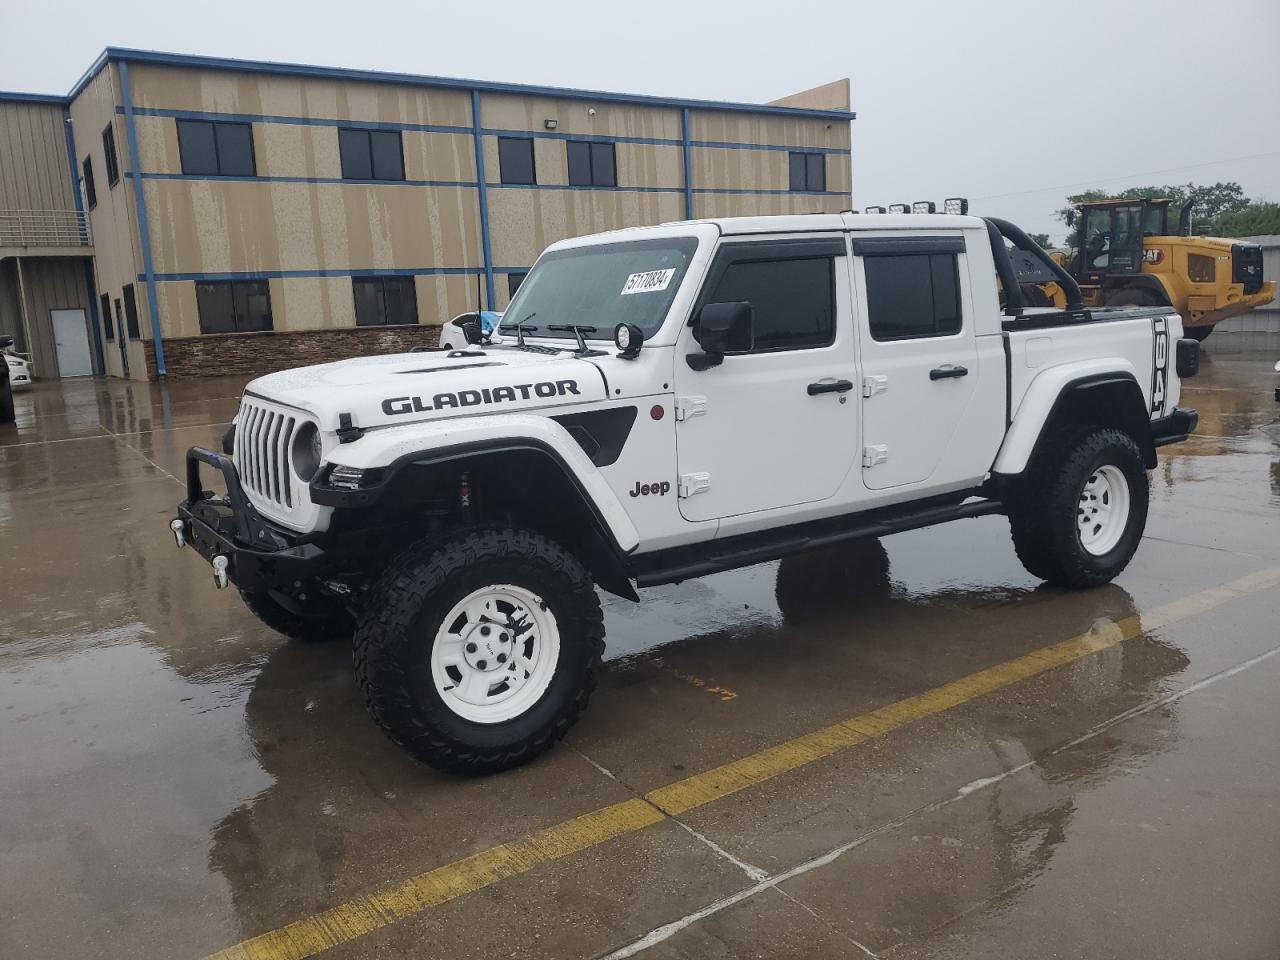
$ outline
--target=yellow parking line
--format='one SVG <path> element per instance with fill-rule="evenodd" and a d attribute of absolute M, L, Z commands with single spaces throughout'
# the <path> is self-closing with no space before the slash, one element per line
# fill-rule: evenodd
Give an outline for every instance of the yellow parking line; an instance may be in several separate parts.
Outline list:
<path fill-rule="evenodd" d="M 1280 585 L 1280 567 L 1272 567 L 1118 622 L 1104 621 L 1090 631 L 905 699 L 651 791 L 647 795 L 584 814 L 512 842 L 503 844 L 410 878 L 395 887 L 344 903 L 242 942 L 210 956 L 207 960 L 300 960 L 521 873 L 689 811 L 914 722 L 930 717 L 1055 668 L 1065 666 L 1146 632 L 1197 615 L 1236 598 Z"/>

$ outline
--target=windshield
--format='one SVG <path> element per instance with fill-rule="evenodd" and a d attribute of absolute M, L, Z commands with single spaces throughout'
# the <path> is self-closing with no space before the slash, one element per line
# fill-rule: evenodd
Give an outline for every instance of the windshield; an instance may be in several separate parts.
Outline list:
<path fill-rule="evenodd" d="M 548 326 L 573 325 L 596 328 L 593 332 L 582 331 L 590 339 L 612 339 L 616 324 L 627 323 L 639 327 L 647 340 L 660 328 L 697 247 L 697 238 L 685 237 L 603 244 L 557 251 L 544 255 L 525 279 L 503 315 L 502 331 L 513 334 L 517 321 L 525 325 L 526 333 L 562 337 L 573 335 L 548 330 Z"/>

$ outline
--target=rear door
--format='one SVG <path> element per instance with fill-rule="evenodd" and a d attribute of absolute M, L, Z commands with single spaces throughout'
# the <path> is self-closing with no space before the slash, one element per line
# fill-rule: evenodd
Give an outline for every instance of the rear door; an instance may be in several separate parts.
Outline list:
<path fill-rule="evenodd" d="M 691 369 L 684 356 L 699 350 L 694 328 L 687 328 L 677 352 L 675 379 L 678 406 L 677 447 L 681 515 L 690 520 L 716 519 L 825 500 L 833 496 L 852 467 L 858 446 L 858 408 L 846 242 L 842 234 L 801 238 L 763 238 L 721 244 L 693 314 L 710 302 L 751 302 L 754 314 L 755 345 L 750 351 L 726 355 L 722 364 L 699 371 Z"/>
<path fill-rule="evenodd" d="M 927 482 L 929 487 L 950 486 L 971 470 L 971 458 L 950 456 L 950 448 L 972 402 L 978 377 L 978 358 L 963 236 L 854 238 L 853 246 L 859 322 L 858 331 L 863 378 L 863 477 L 866 488 L 877 490 Z"/>

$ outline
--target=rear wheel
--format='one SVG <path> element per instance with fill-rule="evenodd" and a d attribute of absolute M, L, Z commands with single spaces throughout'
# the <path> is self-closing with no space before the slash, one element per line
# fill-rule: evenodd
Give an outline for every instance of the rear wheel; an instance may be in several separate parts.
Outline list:
<path fill-rule="evenodd" d="M 1019 558 L 1030 573 L 1053 583 L 1077 588 L 1096 586 L 1113 580 L 1130 561 L 1142 536 L 1148 511 L 1148 479 L 1140 451 L 1133 439 L 1116 428 L 1094 428 L 1085 428 L 1055 454 L 1051 454 L 1028 475 L 1010 506 L 1010 525 Z"/>
<path fill-rule="evenodd" d="M 553 746 L 579 718 L 595 685 L 603 648 L 603 618 L 591 576 L 569 552 L 539 534 L 520 529 L 478 529 L 445 541 L 418 544 L 392 562 L 370 594 L 356 632 L 353 651 L 357 677 L 371 715 L 391 740 L 416 757 L 439 769 L 462 773 L 488 773 L 522 764 Z"/>

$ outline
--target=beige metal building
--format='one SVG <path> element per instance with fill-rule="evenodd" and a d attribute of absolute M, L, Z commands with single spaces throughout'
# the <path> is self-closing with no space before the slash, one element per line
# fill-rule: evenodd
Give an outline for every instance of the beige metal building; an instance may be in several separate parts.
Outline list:
<path fill-rule="evenodd" d="M 0 93 L 0 333 L 13 333 L 40 378 L 95 373 L 144 378 L 249 372 L 435 342 L 439 324 L 478 305 L 500 311 L 540 251 L 554 240 L 582 233 L 703 216 L 834 211 L 849 207 L 851 185 L 849 84 L 843 80 L 766 105 L 722 103 L 164 54 L 110 48 L 65 97 Z"/>

